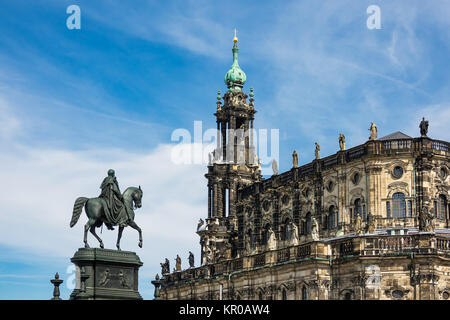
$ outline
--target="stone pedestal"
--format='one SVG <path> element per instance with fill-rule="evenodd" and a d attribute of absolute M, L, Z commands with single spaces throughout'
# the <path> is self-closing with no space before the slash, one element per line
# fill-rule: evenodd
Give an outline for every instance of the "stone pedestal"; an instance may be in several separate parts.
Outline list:
<path fill-rule="evenodd" d="M 129 300 L 142 299 L 138 291 L 138 270 L 143 264 L 135 252 L 122 251 L 94 248 L 80 248 L 70 260 L 76 265 L 76 286 L 69 299 L 76 300 L 90 300 L 113 299 Z"/>

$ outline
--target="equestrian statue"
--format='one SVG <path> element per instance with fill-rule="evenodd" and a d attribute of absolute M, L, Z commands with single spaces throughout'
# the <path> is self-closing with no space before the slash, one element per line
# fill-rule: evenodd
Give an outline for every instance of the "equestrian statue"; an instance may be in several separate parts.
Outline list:
<path fill-rule="evenodd" d="M 102 249 L 105 248 L 102 241 L 95 231 L 95 227 L 101 227 L 104 223 L 109 230 L 114 230 L 113 226 L 119 226 L 118 235 L 116 246 L 120 251 L 120 241 L 123 230 L 127 225 L 137 230 L 139 234 L 139 241 L 138 246 L 142 248 L 143 241 L 142 238 L 142 230 L 134 221 L 135 214 L 133 210 L 142 206 L 141 202 L 143 194 L 141 187 L 129 187 L 121 194 L 114 170 L 110 169 L 107 176 L 103 181 L 100 187 L 101 193 L 99 197 L 93 198 L 80 197 L 75 200 L 72 217 L 69 227 L 73 227 L 78 221 L 84 206 L 88 221 L 84 227 L 84 240 L 85 248 L 89 248 L 87 240 L 87 232 L 90 231 L 99 242 Z"/>

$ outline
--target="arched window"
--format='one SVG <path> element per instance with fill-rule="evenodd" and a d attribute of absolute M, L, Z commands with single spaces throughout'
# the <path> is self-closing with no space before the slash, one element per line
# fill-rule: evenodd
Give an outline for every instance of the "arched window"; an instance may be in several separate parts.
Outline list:
<path fill-rule="evenodd" d="M 402 218 L 406 217 L 406 205 L 405 196 L 403 193 L 399 192 L 398 193 L 394 193 L 392 197 L 392 217 L 395 218 Z"/>
<path fill-rule="evenodd" d="M 253 244 L 253 234 L 252 229 L 248 229 L 247 233 L 248 241 L 247 239 L 249 246 L 250 244 L 250 248 L 252 248 Z"/>
<path fill-rule="evenodd" d="M 329 215 L 324 215 L 323 220 L 322 227 L 324 230 L 328 228 L 329 228 Z"/>
<path fill-rule="evenodd" d="M 282 240 L 289 240 L 291 236 L 292 231 L 291 228 L 290 220 L 287 218 L 282 226 L 281 233 L 282 231 Z"/>
<path fill-rule="evenodd" d="M 438 207 L 437 214 L 437 218 L 440 219 L 446 219 L 446 213 L 447 203 L 446 199 L 444 195 L 439 195 Z"/>
<path fill-rule="evenodd" d="M 359 198 L 354 201 L 354 218 L 355 218 L 359 215 L 362 219 L 362 212 L 361 199 Z"/>
<path fill-rule="evenodd" d="M 282 300 L 287 300 L 287 293 L 285 289 L 283 289 L 282 292 Z"/>
<path fill-rule="evenodd" d="M 352 294 L 350 292 L 346 292 L 344 296 L 344 300 L 351 300 L 352 298 Z"/>
<path fill-rule="evenodd" d="M 308 299 L 307 294 L 307 290 L 305 286 L 303 286 L 301 291 L 302 293 L 302 300 L 306 300 Z"/>
<path fill-rule="evenodd" d="M 269 237 L 269 233 L 270 225 L 268 224 L 266 224 L 262 233 L 262 245 L 266 245 L 268 241 Z"/>
<path fill-rule="evenodd" d="M 259 292 L 258 297 L 259 300 L 263 300 L 263 296 L 262 292 Z"/>
<path fill-rule="evenodd" d="M 389 201 L 386 201 L 386 208 L 387 218 L 390 219 L 391 217 L 391 206 Z"/>
<path fill-rule="evenodd" d="M 306 216 L 306 234 L 311 234 L 312 228 L 311 213 L 308 213 Z"/>
<path fill-rule="evenodd" d="M 330 205 L 328 212 L 329 210 L 328 221 L 328 228 L 331 229 L 336 228 L 337 226 L 337 213 L 334 205 L 332 205 L 331 207 Z"/>

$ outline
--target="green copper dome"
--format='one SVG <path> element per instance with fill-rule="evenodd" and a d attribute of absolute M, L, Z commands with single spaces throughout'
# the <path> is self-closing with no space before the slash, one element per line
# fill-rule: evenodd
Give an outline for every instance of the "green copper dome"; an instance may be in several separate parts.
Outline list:
<path fill-rule="evenodd" d="M 241 91 L 241 89 L 245 83 L 246 81 L 246 75 L 243 70 L 239 67 L 238 60 L 238 48 L 236 44 L 237 40 L 237 38 L 235 38 L 234 45 L 232 50 L 233 54 L 233 63 L 230 70 L 227 72 L 224 79 L 225 83 L 229 89 L 229 91 Z"/>

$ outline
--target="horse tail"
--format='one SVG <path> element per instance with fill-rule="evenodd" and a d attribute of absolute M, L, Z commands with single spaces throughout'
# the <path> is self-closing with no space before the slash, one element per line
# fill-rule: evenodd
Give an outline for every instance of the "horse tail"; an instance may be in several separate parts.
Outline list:
<path fill-rule="evenodd" d="M 77 222 L 81 214 L 82 210 L 82 209 L 85 204 L 89 199 L 89 198 L 84 197 L 81 197 L 77 198 L 74 204 L 73 212 L 72 217 L 70 224 L 70 227 L 73 227 Z"/>

